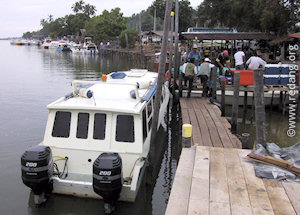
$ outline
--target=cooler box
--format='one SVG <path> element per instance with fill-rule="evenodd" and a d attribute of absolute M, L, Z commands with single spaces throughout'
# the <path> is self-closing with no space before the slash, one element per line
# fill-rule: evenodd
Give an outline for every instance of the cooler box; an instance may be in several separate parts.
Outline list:
<path fill-rule="evenodd" d="M 289 75 L 283 74 L 281 74 L 280 77 L 280 85 L 285 85 L 289 84 Z"/>
<path fill-rule="evenodd" d="M 232 72 L 240 72 L 240 85 L 254 85 L 254 79 L 253 70 L 236 70 Z"/>
<path fill-rule="evenodd" d="M 289 69 L 289 64 L 282 64 L 281 67 L 281 74 L 285 75 L 289 75 L 290 70 Z"/>
<path fill-rule="evenodd" d="M 279 74 L 277 75 L 264 75 L 264 85 L 279 85 L 280 83 L 280 76 Z"/>
<path fill-rule="evenodd" d="M 269 75 L 279 75 L 281 72 L 281 65 L 279 64 L 267 64 L 265 65 L 264 74 Z"/>

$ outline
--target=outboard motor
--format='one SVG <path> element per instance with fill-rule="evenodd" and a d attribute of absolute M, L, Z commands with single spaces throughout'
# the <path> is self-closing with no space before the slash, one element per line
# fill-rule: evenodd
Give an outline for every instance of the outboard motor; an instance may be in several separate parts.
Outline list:
<path fill-rule="evenodd" d="M 101 196 L 104 201 L 104 212 L 108 214 L 112 213 L 115 209 L 115 203 L 119 198 L 122 187 L 123 182 L 122 175 L 122 162 L 121 158 L 118 153 L 103 153 L 94 161 L 93 168 L 93 186 L 94 192 Z"/>
<path fill-rule="evenodd" d="M 22 178 L 24 184 L 30 188 L 31 188 L 34 194 L 34 200 L 35 204 L 40 204 L 46 201 L 45 194 L 51 193 L 53 187 L 50 179 L 53 174 L 53 164 L 52 153 L 50 147 L 46 146 L 39 145 L 30 148 L 26 150 L 23 154 L 21 158 L 21 162 Z"/>

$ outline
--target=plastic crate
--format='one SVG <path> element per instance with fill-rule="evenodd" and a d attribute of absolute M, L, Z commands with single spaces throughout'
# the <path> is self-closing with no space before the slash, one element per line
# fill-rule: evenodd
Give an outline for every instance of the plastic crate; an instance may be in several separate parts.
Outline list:
<path fill-rule="evenodd" d="M 254 85 L 254 79 L 253 70 L 236 70 L 232 72 L 240 72 L 240 85 Z"/>
<path fill-rule="evenodd" d="M 289 75 L 280 75 L 280 85 L 285 85 L 289 84 Z"/>

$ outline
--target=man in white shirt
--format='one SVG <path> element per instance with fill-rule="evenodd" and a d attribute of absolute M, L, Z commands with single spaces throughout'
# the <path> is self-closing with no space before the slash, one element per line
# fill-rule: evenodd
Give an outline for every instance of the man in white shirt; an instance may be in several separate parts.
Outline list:
<path fill-rule="evenodd" d="M 237 52 L 234 55 L 235 62 L 235 66 L 237 70 L 243 70 L 245 69 L 244 65 L 245 59 L 245 53 L 243 52 L 241 47 L 239 47 Z"/>
<path fill-rule="evenodd" d="M 256 52 L 255 51 L 254 55 L 247 60 L 246 65 L 248 65 L 248 69 L 251 70 L 255 70 L 259 68 L 260 66 L 264 67 L 266 63 L 262 58 L 258 57 Z"/>

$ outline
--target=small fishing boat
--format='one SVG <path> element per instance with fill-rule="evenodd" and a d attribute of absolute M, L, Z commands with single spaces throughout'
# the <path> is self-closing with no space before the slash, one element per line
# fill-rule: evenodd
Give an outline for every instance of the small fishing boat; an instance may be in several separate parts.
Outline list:
<path fill-rule="evenodd" d="M 76 80 L 72 82 L 73 92 L 48 105 L 49 114 L 43 142 L 26 150 L 21 157 L 22 180 L 24 184 L 32 189 L 35 203 L 40 204 L 46 200 L 45 194 L 53 193 L 71 195 L 90 198 L 104 198 L 104 210 L 108 213 L 112 211 L 116 200 L 134 202 L 143 177 L 150 146 L 151 129 L 155 94 L 157 87 L 157 73 L 139 69 L 133 69 L 125 72 L 116 72 L 103 76 L 101 80 L 91 81 Z M 163 121 L 169 100 L 169 89 L 163 84 L 158 120 L 159 124 Z"/>

